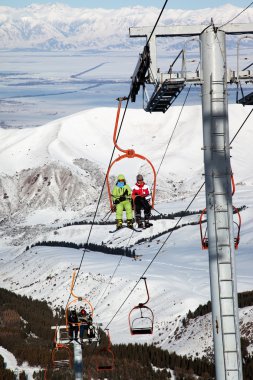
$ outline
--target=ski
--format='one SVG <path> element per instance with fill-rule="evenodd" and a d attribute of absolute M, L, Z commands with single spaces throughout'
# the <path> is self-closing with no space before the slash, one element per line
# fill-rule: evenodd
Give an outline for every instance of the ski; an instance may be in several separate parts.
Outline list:
<path fill-rule="evenodd" d="M 142 232 L 142 230 L 139 230 L 133 227 L 131 228 L 132 227 L 122 226 L 121 228 L 110 231 L 108 232 L 111 233 L 115 233 L 121 231 L 122 229 L 127 228 L 135 232 Z"/>
<path fill-rule="evenodd" d="M 142 230 L 137 229 L 133 227 L 132 228 L 128 227 L 125 227 L 136 232 L 142 232 Z"/>

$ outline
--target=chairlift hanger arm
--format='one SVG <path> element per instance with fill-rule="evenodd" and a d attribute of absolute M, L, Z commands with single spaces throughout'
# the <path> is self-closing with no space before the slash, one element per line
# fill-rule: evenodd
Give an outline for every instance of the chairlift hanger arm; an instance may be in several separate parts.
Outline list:
<path fill-rule="evenodd" d="M 76 275 L 76 271 L 74 268 L 72 275 L 72 279 L 71 284 L 70 293 L 74 298 L 78 298 L 78 296 L 76 296 L 73 290 L 74 288 Z"/>
<path fill-rule="evenodd" d="M 147 284 L 146 277 L 142 277 L 142 278 L 144 281 L 147 295 L 147 299 L 146 302 L 142 303 L 141 305 L 143 306 L 147 304 L 149 302 L 150 298 L 149 292 Z"/>
<path fill-rule="evenodd" d="M 121 148 L 120 148 L 117 142 L 118 127 L 119 121 L 120 113 L 122 102 L 123 101 L 129 99 L 126 97 L 120 97 L 115 100 L 118 100 L 118 105 L 116 117 L 114 130 L 113 137 L 113 141 L 115 148 L 116 148 L 120 151 L 124 153 L 127 151 Z"/>

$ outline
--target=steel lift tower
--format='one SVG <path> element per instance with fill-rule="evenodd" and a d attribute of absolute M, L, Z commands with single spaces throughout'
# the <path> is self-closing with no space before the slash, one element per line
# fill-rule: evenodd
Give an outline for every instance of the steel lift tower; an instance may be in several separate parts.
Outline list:
<path fill-rule="evenodd" d="M 231 184 L 230 149 L 228 114 L 227 83 L 238 83 L 239 80 L 252 81 L 253 73 L 249 70 L 240 72 L 239 67 L 234 71 L 227 70 L 226 60 L 226 35 L 244 35 L 253 33 L 253 24 L 227 24 L 218 28 L 212 23 L 208 26 L 204 25 L 178 26 L 160 26 L 155 29 L 155 33 L 151 37 L 152 27 L 146 27 L 130 28 L 130 37 L 146 37 L 148 41 L 140 57 L 132 78 L 131 91 L 131 98 L 133 102 L 141 86 L 145 87 L 145 84 L 154 84 L 154 90 L 152 96 L 148 98 L 145 110 L 149 112 L 164 112 L 168 109 L 187 83 L 201 84 L 202 90 L 202 106 L 205 178 L 207 219 L 210 279 L 215 362 L 216 380 L 243 380 L 240 340 L 238 308 L 234 243 L 232 193 Z M 200 47 L 200 69 L 195 73 L 190 73 L 186 71 L 184 59 L 184 51 L 180 52 L 182 56 L 182 72 L 173 73 L 171 65 L 167 73 L 161 73 L 156 66 L 156 37 L 176 37 L 174 36 L 189 37 L 197 36 Z"/>

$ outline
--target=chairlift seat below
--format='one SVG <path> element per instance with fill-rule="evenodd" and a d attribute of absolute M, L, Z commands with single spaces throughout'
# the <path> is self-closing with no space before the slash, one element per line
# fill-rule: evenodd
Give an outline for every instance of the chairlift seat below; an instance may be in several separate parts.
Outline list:
<path fill-rule="evenodd" d="M 152 327 L 148 327 L 150 328 L 131 328 L 131 334 L 134 335 L 139 335 L 152 334 L 153 332 L 153 331 Z"/>
<path fill-rule="evenodd" d="M 112 365 L 101 365 L 97 367 L 98 372 L 99 371 L 106 370 L 112 370 L 113 369 Z"/>

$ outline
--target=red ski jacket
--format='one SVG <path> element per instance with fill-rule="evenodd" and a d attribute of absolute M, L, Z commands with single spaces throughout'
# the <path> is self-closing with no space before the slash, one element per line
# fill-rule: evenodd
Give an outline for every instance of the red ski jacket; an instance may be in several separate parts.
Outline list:
<path fill-rule="evenodd" d="M 136 196 L 140 196 L 145 198 L 148 202 L 151 198 L 151 195 L 149 186 L 143 182 L 141 183 L 136 183 L 133 188 L 132 191 L 132 199 L 135 199 Z"/>

